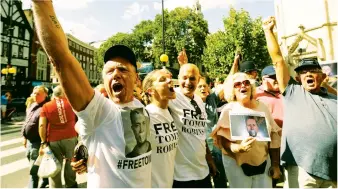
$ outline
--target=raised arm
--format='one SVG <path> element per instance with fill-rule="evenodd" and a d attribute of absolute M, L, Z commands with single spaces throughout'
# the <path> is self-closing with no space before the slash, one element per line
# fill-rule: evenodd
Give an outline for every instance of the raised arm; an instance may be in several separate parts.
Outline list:
<path fill-rule="evenodd" d="M 236 54 L 236 56 L 235 56 L 233 64 L 231 69 L 229 73 L 229 75 L 232 75 L 238 72 L 239 67 L 240 57 L 242 55 Z"/>
<path fill-rule="evenodd" d="M 81 65 L 77 60 L 70 52 L 65 34 L 57 18 L 51 1 L 34 0 L 32 3 L 33 7 L 33 11 L 36 28 L 39 39 L 44 49 L 48 55 L 55 68 L 57 74 L 61 84 L 68 99 L 73 108 L 77 111 L 83 110 L 88 104 L 94 95 L 94 91 L 91 87 L 83 70 L 82 69 Z"/>
<path fill-rule="evenodd" d="M 268 50 L 276 71 L 276 76 L 279 86 L 280 91 L 282 94 L 285 90 L 290 79 L 290 74 L 287 66 L 284 60 L 278 44 L 274 34 L 273 29 L 275 25 L 275 18 L 273 17 L 269 17 L 268 19 L 263 22 L 263 27 L 266 39 Z"/>
<path fill-rule="evenodd" d="M 187 51 L 183 48 L 181 52 L 179 52 L 177 59 L 181 68 L 182 64 L 183 65 L 188 63 L 188 58 L 186 52 Z"/>

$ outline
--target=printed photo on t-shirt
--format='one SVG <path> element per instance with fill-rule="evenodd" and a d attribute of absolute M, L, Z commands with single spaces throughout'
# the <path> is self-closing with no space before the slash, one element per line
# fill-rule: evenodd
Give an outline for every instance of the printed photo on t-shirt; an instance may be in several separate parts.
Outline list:
<path fill-rule="evenodd" d="M 121 112 L 123 124 L 124 132 L 124 136 L 126 145 L 125 150 L 125 154 L 127 158 L 132 158 L 140 156 L 151 151 L 151 144 L 149 141 L 150 130 L 149 123 L 149 117 L 147 113 L 144 109 L 145 108 L 137 108 L 132 110 L 128 109 L 123 109 Z"/>
<path fill-rule="evenodd" d="M 230 111 L 229 113 L 230 121 L 230 125 L 231 139 L 236 140 L 243 140 L 248 137 L 251 136 L 251 137 L 255 137 L 257 141 L 271 141 L 269 132 L 268 131 L 266 118 L 264 112 L 260 113 L 259 112 L 255 113 L 247 114 L 249 113 L 234 113 Z"/>

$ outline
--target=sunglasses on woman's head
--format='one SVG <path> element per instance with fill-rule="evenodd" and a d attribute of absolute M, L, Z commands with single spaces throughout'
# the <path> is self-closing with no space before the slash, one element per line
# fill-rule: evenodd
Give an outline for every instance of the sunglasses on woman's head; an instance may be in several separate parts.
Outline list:
<path fill-rule="evenodd" d="M 245 80 L 240 82 L 235 82 L 234 84 L 234 88 L 239 88 L 243 85 L 242 84 L 245 86 L 250 86 L 250 81 L 249 80 Z"/>

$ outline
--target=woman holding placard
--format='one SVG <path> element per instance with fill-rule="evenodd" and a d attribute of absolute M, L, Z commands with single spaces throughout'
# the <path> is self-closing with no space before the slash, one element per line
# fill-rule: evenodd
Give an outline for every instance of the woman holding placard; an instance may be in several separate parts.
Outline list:
<path fill-rule="evenodd" d="M 273 120 L 267 107 L 261 102 L 255 100 L 255 85 L 245 73 L 237 73 L 228 77 L 225 83 L 224 96 L 229 103 L 223 109 L 216 128 L 211 135 L 215 140 L 218 147 L 222 149 L 223 154 L 222 155 L 223 163 L 229 183 L 230 188 L 236 187 L 245 188 L 272 188 L 272 178 L 277 178 L 280 176 L 279 163 L 279 159 L 280 137 L 278 133 L 280 129 Z M 255 137 L 257 135 L 248 135 L 247 125 L 248 119 L 244 118 L 254 115 L 266 116 L 265 117 L 266 126 L 269 133 L 268 141 Z M 232 130 L 238 130 L 238 128 L 244 129 L 242 138 L 234 137 Z M 231 115 L 237 115 L 235 114 L 243 116 L 243 121 L 234 121 L 231 119 Z"/>

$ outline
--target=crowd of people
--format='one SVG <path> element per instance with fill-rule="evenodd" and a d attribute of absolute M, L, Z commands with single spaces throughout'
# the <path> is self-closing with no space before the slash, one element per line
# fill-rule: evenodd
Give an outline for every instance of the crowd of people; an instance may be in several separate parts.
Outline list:
<path fill-rule="evenodd" d="M 178 77 L 179 87 L 174 87 L 171 73 L 165 68 L 152 71 L 141 82 L 137 74 L 136 54 L 128 47 L 123 45 L 114 45 L 105 52 L 102 74 L 103 83 L 94 89 L 90 85 L 88 80 L 78 61 L 69 51 L 66 38 L 61 26 L 56 17 L 51 1 L 33 1 L 33 12 L 39 39 L 57 72 L 61 85 L 53 89 L 52 101 L 47 100 L 48 89 L 42 86 L 35 87 L 31 96 L 32 102 L 27 108 L 26 120 L 22 131 L 23 139 L 31 165 L 29 188 L 37 188 L 39 179 L 37 169 L 33 169 L 35 161 L 39 155 L 43 155 L 43 149 L 48 145 L 60 162 L 67 161 L 63 171 L 66 187 L 77 187 L 75 171 L 80 174 L 87 172 L 87 188 L 122 188 L 126 187 L 149 188 L 224 188 L 228 187 L 253 188 L 273 188 L 280 177 L 284 176 L 284 187 L 315 187 L 337 187 L 337 91 L 325 83 L 326 76 L 316 59 L 302 59 L 295 70 L 296 78 L 292 78 L 273 32 L 275 21 L 273 17 L 268 18 L 263 24 L 268 50 L 272 60 L 272 65 L 265 67 L 261 73 L 262 83 L 258 82 L 259 72 L 253 61 L 242 61 L 239 54 L 235 56 L 233 66 L 225 81 L 210 89 L 209 79 L 202 76 L 196 64 L 188 63 L 187 53 L 183 50 L 178 57 L 180 68 Z M 88 160 L 80 159 L 72 159 L 78 137 L 88 150 Z M 62 188 L 61 173 L 43 181 L 41 187 Z M 235 138 L 234 130 L 240 130 L 240 140 Z"/>

